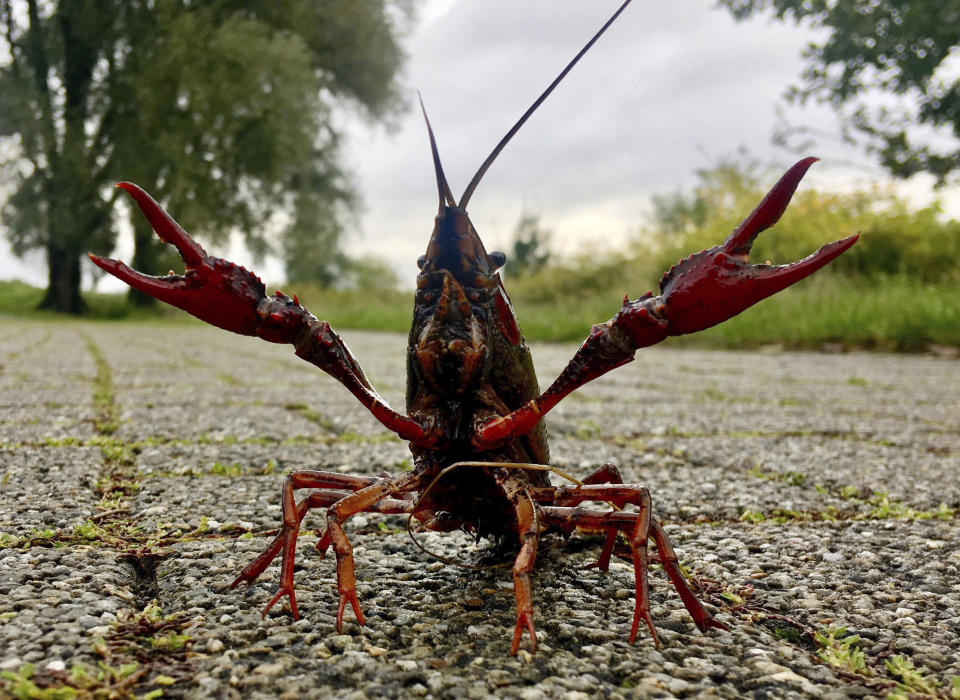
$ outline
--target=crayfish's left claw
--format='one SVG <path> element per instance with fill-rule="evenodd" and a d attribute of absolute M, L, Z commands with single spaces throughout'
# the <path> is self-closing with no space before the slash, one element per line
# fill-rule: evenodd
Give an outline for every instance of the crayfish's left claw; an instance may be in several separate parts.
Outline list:
<path fill-rule="evenodd" d="M 810 256 L 790 265 L 749 265 L 748 256 L 757 235 L 777 222 L 785 210 L 801 179 L 816 159 L 807 158 L 798 162 L 786 172 L 751 214 L 719 245 L 692 255 L 680 261 L 664 274 L 660 282 L 661 293 L 655 297 L 650 291 L 631 302 L 626 296 L 618 313 L 605 323 L 595 325 L 575 356 L 547 390 L 511 413 L 490 420 L 478 427 L 473 441 L 476 446 L 488 450 L 529 432 L 553 406 L 578 387 L 632 360 L 637 349 L 653 345 L 671 336 L 693 333 L 717 325 L 818 270 L 850 248 L 859 238 L 858 234 L 827 244 Z M 602 565 L 610 559 L 606 547 L 598 563 Z"/>
<path fill-rule="evenodd" d="M 785 211 L 801 180 L 812 165 L 819 160 L 815 157 L 807 157 L 794 164 L 779 180 L 750 215 L 730 234 L 721 247 L 726 252 L 732 255 L 740 255 L 746 260 L 754 241 L 760 233 L 774 225 Z"/>
<path fill-rule="evenodd" d="M 160 238 L 176 247 L 184 261 L 186 270 L 184 275 L 150 276 L 134 270 L 122 262 L 93 255 L 88 256 L 96 265 L 143 293 L 184 310 L 200 319 L 227 330 L 246 335 L 256 335 L 261 322 L 257 307 L 266 296 L 264 284 L 256 275 L 229 261 L 210 256 L 146 192 L 132 183 L 123 182 L 116 185 L 132 196 Z"/>
<path fill-rule="evenodd" d="M 709 328 L 738 314 L 750 306 L 780 291 L 820 269 L 852 246 L 860 238 L 857 234 L 826 245 L 803 260 L 787 265 L 752 265 L 748 263 L 749 253 L 758 234 L 775 224 L 786 208 L 802 177 L 817 158 L 807 158 L 798 162 L 783 175 L 752 213 L 728 237 L 722 244 L 687 257 L 671 268 L 660 281 L 661 293 L 656 311 L 666 322 L 669 335 L 682 335 Z"/>

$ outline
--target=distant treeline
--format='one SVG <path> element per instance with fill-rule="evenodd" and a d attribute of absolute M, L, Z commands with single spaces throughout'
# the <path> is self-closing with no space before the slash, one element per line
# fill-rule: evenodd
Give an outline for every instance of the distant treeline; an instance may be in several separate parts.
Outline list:
<path fill-rule="evenodd" d="M 823 270 L 713 329 L 669 342 L 741 347 L 777 344 L 787 347 L 870 348 L 918 352 L 936 346 L 960 347 L 960 222 L 947 219 L 936 204 L 916 209 L 890 191 L 880 188 L 841 194 L 801 187 L 778 225 L 758 237 L 751 254 L 752 262 L 788 263 L 806 256 L 825 243 L 860 231 L 861 242 Z M 584 338 L 593 324 L 607 320 L 617 311 L 625 294 L 633 299 L 656 287 L 661 275 L 682 257 L 720 243 L 760 201 L 778 174 L 761 174 L 739 165 L 725 165 L 699 173 L 699 184 L 691 191 L 655 197 L 653 219 L 627 249 L 566 259 L 550 254 L 550 236 L 535 217 L 525 215 L 519 223 L 503 274 L 526 338 L 535 341 L 576 341 Z M 339 291 L 301 284 L 291 288 L 311 311 L 340 328 L 363 328 L 405 332 L 410 326 L 413 292 L 394 289 L 395 279 L 385 261 L 359 260 Z M 89 295 L 88 299 L 95 318 L 162 318 L 179 312 L 131 311 L 119 295 Z M 17 283 L 0 283 L 0 313 L 21 314 L 32 308 L 42 291 Z"/>

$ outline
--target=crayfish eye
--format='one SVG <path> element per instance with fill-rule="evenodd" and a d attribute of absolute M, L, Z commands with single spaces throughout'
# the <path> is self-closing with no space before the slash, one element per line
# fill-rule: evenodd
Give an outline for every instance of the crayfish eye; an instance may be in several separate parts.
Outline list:
<path fill-rule="evenodd" d="M 426 255 L 421 255 L 417 260 L 417 264 L 418 268 L 422 270 L 426 262 Z"/>
<path fill-rule="evenodd" d="M 489 256 L 491 261 L 496 268 L 502 267 L 506 262 L 506 256 L 504 252 L 498 251 L 492 251 Z"/>

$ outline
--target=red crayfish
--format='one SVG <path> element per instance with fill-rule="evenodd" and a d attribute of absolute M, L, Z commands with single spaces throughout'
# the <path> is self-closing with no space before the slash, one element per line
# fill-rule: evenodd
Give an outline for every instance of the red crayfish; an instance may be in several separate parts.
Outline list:
<path fill-rule="evenodd" d="M 750 265 L 747 260 L 754 238 L 778 220 L 814 158 L 802 159 L 786 172 L 757 207 L 721 244 L 683 259 L 662 276 L 659 294 L 648 293 L 624 304 L 609 321 L 595 326 L 567 366 L 545 392 L 539 391 L 531 356 L 498 273 L 506 256 L 486 251 L 465 210 L 483 174 L 513 135 L 627 5 L 627 0 L 557 77 L 498 144 L 456 201 L 445 179 L 432 130 L 427 125 L 439 194 L 439 209 L 426 254 L 420 258 L 408 355 L 406 413 L 394 411 L 374 390 L 357 361 L 332 328 L 281 292 L 268 297 L 261 279 L 234 263 L 208 255 L 148 194 L 129 182 L 117 185 L 131 194 L 161 239 L 176 246 L 185 261 L 186 274 L 152 277 L 136 272 L 121 262 L 90 255 L 95 264 L 137 289 L 228 331 L 294 345 L 296 354 L 336 378 L 388 429 L 408 442 L 415 461 L 411 472 L 391 477 L 359 476 L 312 470 L 292 471 L 282 488 L 282 529 L 268 547 L 240 573 L 233 585 L 254 581 L 281 553 L 280 586 L 263 613 L 286 595 L 294 618 L 299 617 L 294 588 L 295 547 L 301 521 L 311 508 L 327 508 L 325 531 L 316 547 L 323 553 L 332 545 L 336 556 L 338 603 L 336 626 L 339 631 L 348 602 L 360 624 L 365 623 L 355 588 L 354 557 L 342 524 L 359 512 L 406 514 L 433 531 L 465 530 L 479 536 L 516 539 L 520 547 L 512 569 L 517 617 L 510 654 L 517 654 L 524 630 L 529 631 L 531 651 L 537 649 L 530 580 L 540 536 L 550 531 L 568 534 L 577 528 L 606 534 L 596 566 L 606 572 L 620 532 L 627 538 L 635 576 L 635 604 L 629 641 L 634 642 L 642 619 L 657 640 L 648 600 L 648 539 L 655 543 L 658 560 L 700 630 L 724 626 L 707 611 L 687 585 L 663 525 L 653 516 L 650 495 L 644 486 L 623 483 L 617 470 L 609 464 L 571 486 L 551 486 L 544 415 L 574 389 L 632 360 L 637 349 L 716 325 L 818 270 L 856 243 L 856 235 L 829 244 L 801 261 L 782 266 Z M 583 507 L 581 503 L 611 503 L 613 510 Z M 297 489 L 310 489 L 309 495 L 296 501 Z"/>

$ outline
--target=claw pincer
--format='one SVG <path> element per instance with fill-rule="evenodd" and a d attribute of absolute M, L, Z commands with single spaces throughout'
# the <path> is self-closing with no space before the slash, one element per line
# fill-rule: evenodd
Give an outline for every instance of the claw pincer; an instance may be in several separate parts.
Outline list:
<path fill-rule="evenodd" d="M 260 319 L 258 308 L 265 295 L 265 286 L 257 276 L 232 262 L 208 255 L 148 193 L 132 183 L 123 182 L 116 185 L 131 195 L 160 238 L 176 247 L 184 261 L 186 270 L 184 275 L 152 276 L 137 272 L 122 262 L 90 254 L 90 259 L 99 267 L 112 274 L 139 291 L 183 310 L 215 326 L 244 335 L 256 335 Z"/>
<path fill-rule="evenodd" d="M 787 207 L 802 177 L 817 159 L 810 157 L 799 161 L 785 173 L 751 214 L 735 229 L 721 245 L 702 251 L 680 261 L 665 274 L 660 283 L 662 303 L 656 307 L 668 322 L 670 336 L 697 332 L 728 319 L 756 303 L 780 291 L 820 269 L 852 246 L 859 239 L 856 235 L 828 244 L 806 258 L 790 265 L 749 265 L 748 257 L 754 241 L 759 234 L 776 223 Z"/>

